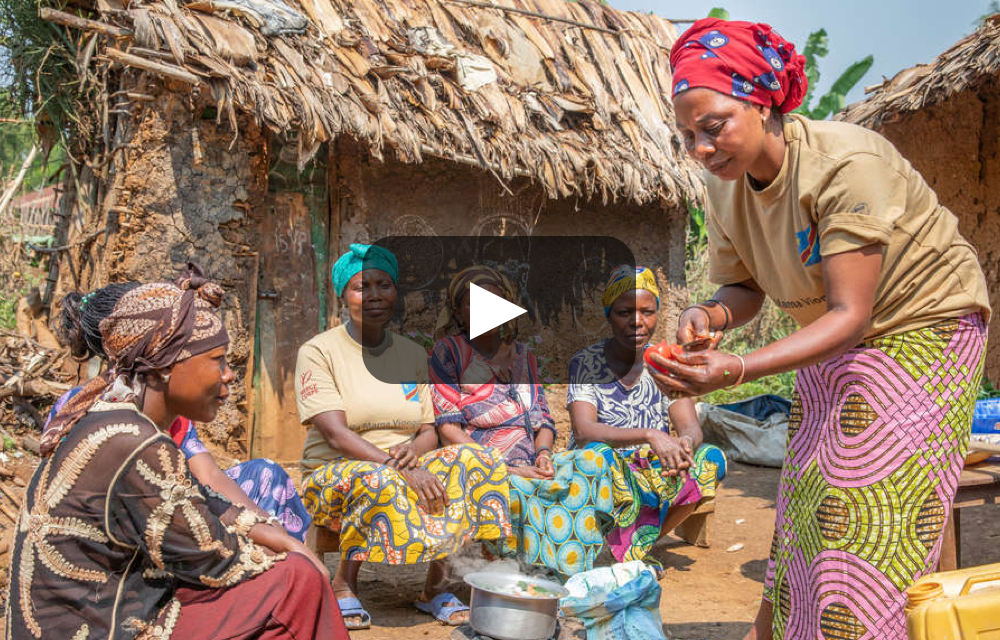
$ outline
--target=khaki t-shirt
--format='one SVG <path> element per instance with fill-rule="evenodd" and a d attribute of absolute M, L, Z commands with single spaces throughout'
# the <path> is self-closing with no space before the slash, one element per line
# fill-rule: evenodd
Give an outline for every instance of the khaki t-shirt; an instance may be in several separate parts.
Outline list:
<path fill-rule="evenodd" d="M 349 428 L 374 445 L 387 451 L 392 447 L 411 440 L 422 424 L 435 422 L 429 383 L 427 353 L 416 343 L 390 331 L 382 345 L 373 349 L 364 348 L 350 336 L 344 324 L 313 337 L 299 349 L 295 377 L 296 399 L 301 422 L 308 427 L 301 463 L 303 473 L 310 473 L 318 467 L 344 454 L 330 446 L 317 428 L 308 423 L 312 417 L 327 411 L 344 411 Z M 365 365 L 393 372 L 384 379 L 410 380 L 402 383 L 389 383 L 375 377 Z"/>
<path fill-rule="evenodd" d="M 778 178 L 760 192 L 751 187 L 746 176 L 731 182 L 707 175 L 707 214 L 711 281 L 724 285 L 753 279 L 774 302 L 805 327 L 827 311 L 821 263 L 824 257 L 876 243 L 884 245 L 882 266 L 876 290 L 872 319 L 865 338 L 903 332 L 982 310 L 988 320 L 990 311 L 985 280 L 974 248 L 958 233 L 956 217 L 941 205 L 925 181 L 884 137 L 861 127 L 841 122 L 815 121 L 789 114 L 784 122 L 786 153 Z"/>

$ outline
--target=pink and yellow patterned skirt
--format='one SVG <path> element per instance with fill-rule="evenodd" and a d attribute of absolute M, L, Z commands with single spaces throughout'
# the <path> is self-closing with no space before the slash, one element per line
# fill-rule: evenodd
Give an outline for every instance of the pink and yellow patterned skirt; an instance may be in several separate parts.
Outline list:
<path fill-rule="evenodd" d="M 974 404 L 981 380 L 986 342 L 986 324 L 978 313 L 930 327 L 876 339 L 830 360 L 799 371 L 789 431 L 788 447 L 779 487 L 775 533 L 765 581 L 765 598 L 773 604 L 773 627 L 775 640 L 905 639 L 905 588 L 935 567 L 941 548 L 941 532 L 948 519 L 969 440 Z"/>

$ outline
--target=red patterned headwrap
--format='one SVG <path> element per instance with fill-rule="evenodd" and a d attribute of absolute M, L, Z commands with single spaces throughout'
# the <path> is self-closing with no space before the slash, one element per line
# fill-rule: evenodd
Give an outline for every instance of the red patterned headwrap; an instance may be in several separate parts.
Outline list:
<path fill-rule="evenodd" d="M 792 111 L 801 104 L 807 90 L 808 82 L 804 72 L 805 58 L 796 52 L 793 44 L 785 40 L 767 24 L 706 18 L 697 21 L 675 41 L 671 51 L 670 62 L 673 78 L 673 97 L 690 88 L 703 87 L 744 100 L 769 107 L 774 106 L 782 113 Z"/>

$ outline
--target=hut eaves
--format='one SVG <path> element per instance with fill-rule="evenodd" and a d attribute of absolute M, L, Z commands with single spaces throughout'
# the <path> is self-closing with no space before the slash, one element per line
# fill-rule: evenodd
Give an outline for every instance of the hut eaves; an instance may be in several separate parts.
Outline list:
<path fill-rule="evenodd" d="M 273 131 L 297 139 L 300 160 L 308 159 L 323 142 L 344 134 L 365 142 L 372 155 L 380 159 L 389 150 L 404 162 L 419 162 L 427 155 L 478 165 L 505 180 L 524 175 L 542 184 L 550 197 L 584 196 L 608 201 L 661 202 L 674 206 L 700 199 L 701 181 L 698 167 L 687 158 L 673 124 L 668 53 L 677 33 L 671 23 L 654 15 L 619 11 L 591 0 L 503 0 L 499 9 L 473 0 L 288 0 L 287 7 L 304 19 L 299 25 L 281 11 L 262 17 L 260 7 L 280 7 L 280 0 L 200 0 L 180 7 L 174 0 L 155 0 L 127 9 L 109 8 L 110 0 L 99 0 L 101 22 L 130 31 L 131 36 L 107 48 L 110 59 L 182 80 L 173 88 L 207 85 L 221 112 L 236 126 L 236 111 L 245 112 Z M 142 65 L 129 55 L 155 64 Z"/>
<path fill-rule="evenodd" d="M 850 105 L 834 118 L 878 130 L 884 125 L 898 119 L 903 113 L 916 111 L 943 101 L 958 93 L 978 86 L 1000 75 L 1000 14 L 987 20 L 983 26 L 974 33 L 961 40 L 930 63 L 918 65 L 900 72 L 873 91 L 867 99 Z"/>

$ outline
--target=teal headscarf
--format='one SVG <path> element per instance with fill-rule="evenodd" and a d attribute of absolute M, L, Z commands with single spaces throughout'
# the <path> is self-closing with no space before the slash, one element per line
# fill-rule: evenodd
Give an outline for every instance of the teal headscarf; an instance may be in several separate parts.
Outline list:
<path fill-rule="evenodd" d="M 393 253 L 381 246 L 355 243 L 350 245 L 349 250 L 338 259 L 333 266 L 331 272 L 332 281 L 337 297 L 341 295 L 349 280 L 356 274 L 366 269 L 376 269 L 384 271 L 392 278 L 393 282 L 397 282 L 399 273 L 397 260 Z"/>

